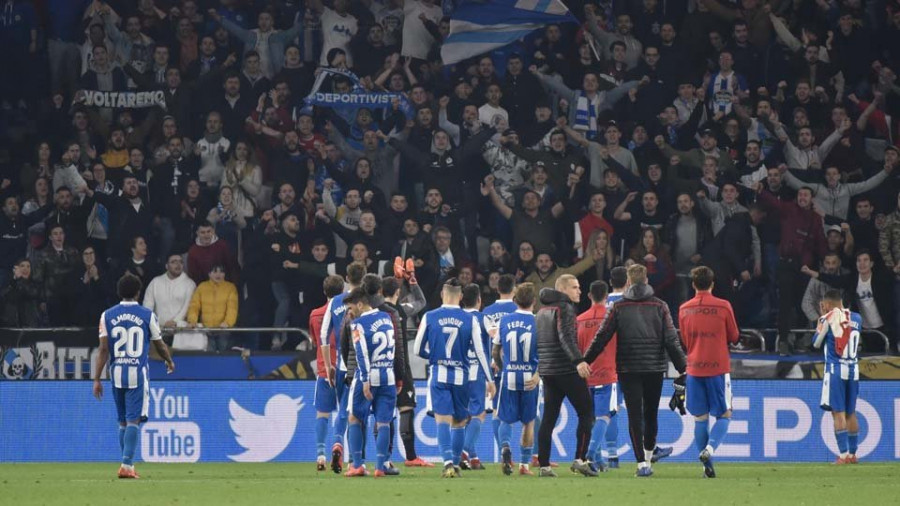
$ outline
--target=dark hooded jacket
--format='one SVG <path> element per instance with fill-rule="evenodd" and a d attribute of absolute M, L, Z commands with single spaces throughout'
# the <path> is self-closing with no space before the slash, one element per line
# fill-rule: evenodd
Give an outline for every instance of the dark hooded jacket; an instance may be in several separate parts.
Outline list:
<path fill-rule="evenodd" d="M 566 294 L 551 288 L 542 288 L 539 293 L 539 298 L 542 305 L 536 316 L 538 339 L 539 372 L 541 376 L 572 374 L 577 373 L 576 365 L 584 360 L 578 345 L 576 329 L 576 314 L 574 305 Z"/>
<path fill-rule="evenodd" d="M 622 298 L 609 309 L 584 357 L 588 363 L 592 363 L 603 350 L 614 335 L 618 334 L 616 355 L 617 373 L 667 372 L 670 358 L 676 369 L 683 374 L 686 367 L 686 358 L 673 323 L 667 304 L 655 296 L 652 287 L 643 283 L 631 285 L 625 292 Z"/>

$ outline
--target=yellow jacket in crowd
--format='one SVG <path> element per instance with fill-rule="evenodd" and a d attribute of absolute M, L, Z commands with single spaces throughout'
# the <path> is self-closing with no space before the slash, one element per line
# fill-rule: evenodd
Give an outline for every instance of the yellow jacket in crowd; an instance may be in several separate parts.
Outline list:
<path fill-rule="evenodd" d="M 236 286 L 232 283 L 227 281 L 218 282 L 206 281 L 199 284 L 193 294 L 188 311 L 187 322 L 194 325 L 199 321 L 205 327 L 219 327 L 224 321 L 227 327 L 232 327 L 236 324 L 238 313 L 238 298 Z"/>

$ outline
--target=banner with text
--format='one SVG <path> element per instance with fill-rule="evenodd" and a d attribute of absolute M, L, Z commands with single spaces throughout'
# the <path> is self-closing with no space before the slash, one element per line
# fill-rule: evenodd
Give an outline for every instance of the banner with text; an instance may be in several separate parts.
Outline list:
<path fill-rule="evenodd" d="M 79 94 L 83 94 L 83 105 L 91 107 L 120 108 L 139 108 L 160 107 L 166 110 L 166 103 L 164 91 L 130 92 L 100 91 L 94 90 L 81 90 Z"/>
<path fill-rule="evenodd" d="M 142 425 L 138 457 L 145 462 L 216 462 L 315 461 L 314 409 L 314 381 L 155 381 L 150 388 L 149 421 Z M 90 381 L 7 382 L 0 383 L 0 462 L 51 461 L 117 461 L 120 453 L 115 426 L 115 408 L 109 390 L 101 402 L 92 398 Z M 831 415 L 818 407 L 822 383 L 814 381 L 747 380 L 734 383 L 734 414 L 727 439 L 717 452 L 717 459 L 726 461 L 823 462 L 832 461 L 836 453 Z M 869 461 L 900 460 L 900 390 L 895 382 L 870 381 L 861 383 L 859 404 L 860 430 L 859 458 Z M 693 445 L 693 417 L 680 417 L 661 407 L 659 445 L 674 447 L 673 461 L 695 462 L 698 455 Z M 426 385 L 421 381 L 416 388 L 421 403 L 414 420 L 419 455 L 434 460 L 439 458 L 434 421 L 423 410 Z M 565 404 L 553 436 L 553 458 L 563 463 L 572 459 L 577 419 L 571 406 Z M 619 454 L 628 462 L 632 457 L 628 440 L 627 413 L 622 406 L 619 418 Z M 489 430 L 484 430 L 477 448 L 483 461 L 496 460 L 498 455 Z M 668 382 L 660 404 L 667 404 L 672 390 Z M 402 445 L 398 445 L 394 459 L 402 459 Z M 517 447 L 518 433 L 511 439 Z M 333 437 L 329 431 L 329 447 Z"/>

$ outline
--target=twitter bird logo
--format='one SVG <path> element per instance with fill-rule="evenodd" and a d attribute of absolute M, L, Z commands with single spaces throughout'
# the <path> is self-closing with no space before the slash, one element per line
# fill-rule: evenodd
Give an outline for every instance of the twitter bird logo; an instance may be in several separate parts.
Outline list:
<path fill-rule="evenodd" d="M 302 397 L 295 399 L 283 394 L 277 394 L 269 399 L 265 405 L 264 414 L 260 415 L 251 412 L 242 407 L 233 399 L 229 400 L 230 426 L 235 435 L 237 443 L 247 451 L 237 455 L 228 455 L 231 460 L 238 462 L 265 462 L 274 459 L 286 449 L 293 437 L 296 429 L 299 412 L 304 406 Z"/>

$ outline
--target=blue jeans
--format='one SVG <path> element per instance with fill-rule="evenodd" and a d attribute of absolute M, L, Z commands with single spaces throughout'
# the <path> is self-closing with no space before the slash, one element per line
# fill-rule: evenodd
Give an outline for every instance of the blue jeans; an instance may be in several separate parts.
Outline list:
<path fill-rule="evenodd" d="M 272 292 L 277 302 L 273 326 L 276 327 L 285 327 L 289 325 L 290 313 L 290 291 L 287 283 L 280 281 L 272 281 Z"/>

